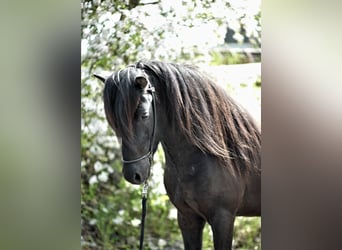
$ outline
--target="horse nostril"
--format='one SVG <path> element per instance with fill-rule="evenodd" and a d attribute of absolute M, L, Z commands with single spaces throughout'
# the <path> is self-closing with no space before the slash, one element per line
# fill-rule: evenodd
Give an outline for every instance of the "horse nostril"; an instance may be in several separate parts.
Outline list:
<path fill-rule="evenodd" d="M 135 173 L 134 178 L 135 181 L 140 183 L 141 181 L 141 176 L 137 173 Z"/>

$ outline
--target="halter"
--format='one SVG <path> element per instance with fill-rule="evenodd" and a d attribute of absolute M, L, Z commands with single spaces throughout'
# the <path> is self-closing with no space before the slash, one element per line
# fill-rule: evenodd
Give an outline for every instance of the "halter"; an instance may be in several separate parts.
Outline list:
<path fill-rule="evenodd" d="M 155 92 L 155 88 L 149 84 L 149 86 L 147 90 L 147 92 L 151 93 L 152 97 L 152 103 L 153 121 L 153 125 L 152 136 L 150 140 L 149 151 L 144 155 L 135 159 L 131 160 L 126 160 L 122 158 L 122 162 L 125 164 L 129 164 L 138 162 L 146 158 L 148 158 L 150 163 L 150 168 L 151 166 L 153 154 L 153 145 L 155 140 L 156 122 L 157 120 L 156 115 L 156 111 Z"/>
<path fill-rule="evenodd" d="M 150 82 L 149 85 L 146 91 L 152 95 L 153 123 L 153 125 L 152 136 L 150 140 L 149 151 L 144 155 L 135 159 L 131 160 L 124 160 L 126 159 L 122 158 L 122 163 L 126 164 L 130 164 L 138 162 L 146 158 L 150 159 L 149 160 L 150 166 L 151 167 L 152 160 L 153 154 L 153 146 L 155 139 L 156 122 L 157 120 L 156 115 L 157 117 L 156 111 L 156 107 L 155 89 L 151 84 Z M 122 69 L 118 71 L 117 76 L 118 81 L 120 82 L 120 74 L 122 70 Z M 130 65 L 127 67 L 132 67 L 137 68 L 136 65 Z M 128 78 L 129 76 L 129 70 L 128 72 Z"/>
<path fill-rule="evenodd" d="M 140 235 L 139 250 L 143 249 L 144 234 L 144 230 L 146 211 L 146 205 L 148 189 L 148 181 L 147 181 L 150 175 L 152 162 L 153 152 L 153 147 L 155 139 L 156 127 L 157 118 L 156 107 L 155 88 L 149 82 L 148 88 L 145 90 L 152 95 L 152 102 L 153 122 L 153 126 L 152 135 L 150 140 L 149 151 L 144 155 L 135 159 L 131 160 L 126 160 L 122 157 L 122 163 L 126 164 L 130 164 L 138 162 L 148 157 L 150 166 L 149 167 L 149 175 L 147 179 L 144 183 L 142 191 L 142 215 L 141 220 Z M 121 69 L 117 74 L 118 81 L 120 81 L 120 75 Z M 136 66 L 128 66 L 131 67 L 135 67 L 136 69 Z M 128 73 L 129 75 L 129 70 Z"/>

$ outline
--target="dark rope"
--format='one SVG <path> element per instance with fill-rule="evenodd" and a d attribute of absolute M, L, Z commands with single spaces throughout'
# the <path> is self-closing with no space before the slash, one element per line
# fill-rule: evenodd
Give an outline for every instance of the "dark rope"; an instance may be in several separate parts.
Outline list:
<path fill-rule="evenodd" d="M 150 146 L 148 155 L 150 166 L 149 172 L 149 176 L 148 177 L 149 179 L 151 172 L 152 161 L 153 155 L 153 147 L 155 138 L 156 126 L 157 119 L 156 108 L 156 102 L 154 93 L 155 91 L 154 87 L 150 86 L 148 91 L 151 91 L 152 96 L 154 120 L 153 125 L 152 137 L 150 142 Z M 143 250 L 144 233 L 144 229 L 146 213 L 146 207 L 148 188 L 148 179 L 144 182 L 142 193 L 142 211 L 141 224 L 140 237 L 140 241 L 139 250 Z M 143 157 L 146 158 L 146 156 Z"/>
<path fill-rule="evenodd" d="M 144 230 L 145 221 L 146 213 L 146 204 L 147 200 L 148 184 L 148 179 L 150 176 L 153 154 L 153 149 L 155 137 L 156 129 L 157 118 L 156 109 L 156 100 L 154 92 L 155 92 L 155 89 L 150 83 L 146 91 L 151 93 L 152 97 L 153 119 L 153 125 L 152 136 L 150 140 L 150 144 L 148 153 L 136 159 L 130 160 L 128 160 L 122 159 L 122 163 L 129 164 L 138 162 L 146 158 L 148 158 L 150 163 L 149 170 L 148 178 L 147 179 L 144 183 L 142 193 L 142 211 L 141 222 L 140 235 L 140 239 L 139 250 L 143 250 Z M 120 81 L 120 75 L 121 69 L 117 74 L 118 81 Z"/>
<path fill-rule="evenodd" d="M 143 250 L 144 233 L 144 228 L 146 212 L 146 203 L 147 199 L 148 198 L 144 197 L 142 199 L 142 211 L 141 224 L 140 239 L 140 243 L 139 250 Z"/>
<path fill-rule="evenodd" d="M 146 213 L 146 206 L 147 198 L 148 184 L 149 183 L 145 182 L 143 187 L 142 196 L 142 210 L 140 234 L 140 241 L 139 250 L 141 250 L 143 249 L 144 233 L 144 229 Z"/>

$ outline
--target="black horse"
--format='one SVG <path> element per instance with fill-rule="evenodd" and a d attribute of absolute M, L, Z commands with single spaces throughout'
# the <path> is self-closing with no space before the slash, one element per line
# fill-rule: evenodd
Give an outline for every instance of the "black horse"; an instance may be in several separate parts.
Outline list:
<path fill-rule="evenodd" d="M 211 80 L 194 67 L 155 61 L 137 63 L 117 72 L 106 78 L 96 76 L 105 83 L 103 97 L 106 117 L 111 127 L 122 140 L 123 172 L 125 179 L 134 184 L 142 184 L 148 179 L 150 170 L 150 160 L 160 142 L 165 153 L 166 163 L 164 174 L 164 184 L 171 201 L 178 210 L 178 221 L 183 237 L 185 249 L 201 249 L 203 227 L 207 221 L 212 229 L 215 249 L 231 249 L 234 220 L 236 216 L 261 216 L 261 203 L 260 198 L 261 188 L 260 131 L 247 112 L 237 105 L 231 97 Z"/>

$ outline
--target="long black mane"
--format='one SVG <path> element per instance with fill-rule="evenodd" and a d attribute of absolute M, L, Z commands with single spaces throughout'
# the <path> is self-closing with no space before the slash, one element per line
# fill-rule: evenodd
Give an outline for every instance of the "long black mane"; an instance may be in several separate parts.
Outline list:
<path fill-rule="evenodd" d="M 175 129 L 184 135 L 186 140 L 197 147 L 202 151 L 218 158 L 223 164 L 227 166 L 231 173 L 247 173 L 253 170 L 260 171 L 260 153 L 261 145 L 260 130 L 247 112 L 243 109 L 222 89 L 195 67 L 187 65 L 181 65 L 156 61 L 149 61 L 145 62 L 139 62 L 132 66 L 113 74 L 106 82 L 103 94 L 106 118 L 118 136 L 128 139 L 132 136 L 132 125 L 135 111 L 139 102 L 139 89 L 134 86 L 134 79 L 140 69 L 144 71 L 155 88 L 157 96 L 157 103 L 165 109 L 171 129 Z"/>

